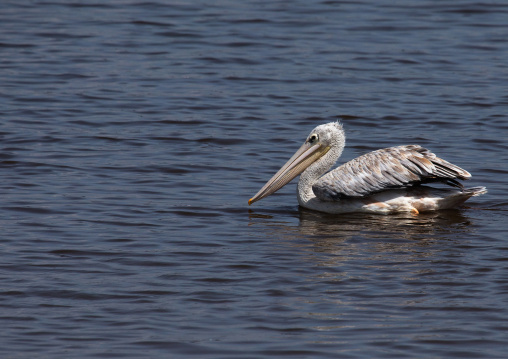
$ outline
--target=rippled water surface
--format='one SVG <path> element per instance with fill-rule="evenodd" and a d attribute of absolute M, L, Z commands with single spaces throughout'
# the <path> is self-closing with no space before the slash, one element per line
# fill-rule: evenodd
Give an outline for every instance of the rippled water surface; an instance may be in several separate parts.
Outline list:
<path fill-rule="evenodd" d="M 3 1 L 0 5 L 0 192 L 1 198 L 0 227 L 0 357 L 5 358 L 170 358 L 187 357 L 214 358 L 505 358 L 508 339 L 508 165 L 508 4 L 504 1 L 216 1 L 54 1 Z M 247 201 L 298 148 L 313 126 L 339 119 L 349 136 L 342 161 L 372 150 L 399 144 L 420 144 L 473 173 L 469 186 L 487 185 L 490 193 L 470 200 L 464 208 L 417 216 L 325 215 L 298 208 L 294 184 L 248 208 Z"/>

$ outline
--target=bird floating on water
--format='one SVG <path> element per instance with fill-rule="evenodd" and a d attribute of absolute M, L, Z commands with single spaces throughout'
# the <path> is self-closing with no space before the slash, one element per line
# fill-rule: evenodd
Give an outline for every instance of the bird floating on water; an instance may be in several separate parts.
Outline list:
<path fill-rule="evenodd" d="M 289 160 L 261 189 L 257 194 L 248 201 L 249 205 L 274 193 L 301 174 L 297 189 L 298 202 L 303 207 L 313 210 L 334 214 L 356 212 L 387 214 L 406 212 L 417 214 L 421 212 L 452 208 L 461 204 L 471 197 L 478 196 L 487 192 L 485 187 L 464 188 L 458 180 L 467 180 L 472 176 L 469 172 L 438 157 L 429 150 L 418 145 L 409 145 L 385 148 L 365 154 L 350 161 L 327 173 L 341 155 L 345 145 L 345 134 L 342 126 L 338 121 L 318 126 L 311 132 L 302 146 Z M 453 187 L 443 189 L 421 185 L 433 182 L 442 182 Z"/>

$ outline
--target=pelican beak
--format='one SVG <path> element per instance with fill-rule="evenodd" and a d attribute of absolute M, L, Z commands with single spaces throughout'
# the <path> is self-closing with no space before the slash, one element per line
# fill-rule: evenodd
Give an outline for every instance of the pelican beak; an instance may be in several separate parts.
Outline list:
<path fill-rule="evenodd" d="M 312 145 L 306 141 L 300 148 L 287 162 L 259 191 L 255 196 L 248 200 L 248 204 L 250 205 L 255 202 L 274 193 L 287 184 L 305 170 L 309 166 L 328 152 L 330 147 L 319 144 L 320 143 Z"/>

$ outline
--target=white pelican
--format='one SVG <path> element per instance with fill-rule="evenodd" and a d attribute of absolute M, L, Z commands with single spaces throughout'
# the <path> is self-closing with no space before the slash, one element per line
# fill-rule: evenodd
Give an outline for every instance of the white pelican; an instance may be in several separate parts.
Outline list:
<path fill-rule="evenodd" d="M 451 208 L 461 204 L 471 197 L 487 193 L 486 187 L 475 187 L 466 189 L 456 180 L 468 180 L 471 176 L 469 172 L 438 157 L 427 149 L 417 145 L 409 145 L 386 148 L 365 154 L 350 161 L 327 173 L 341 155 L 345 144 L 345 134 L 341 124 L 337 122 L 319 125 L 310 134 L 303 145 L 289 160 L 261 189 L 256 195 L 249 200 L 249 205 L 274 193 L 300 174 L 297 190 L 298 201 L 301 206 L 313 210 L 334 214 L 352 212 L 361 212 L 385 214 L 408 212 L 415 214 L 420 212 Z M 428 182 L 443 182 L 454 187 L 442 189 L 420 185 Z"/>

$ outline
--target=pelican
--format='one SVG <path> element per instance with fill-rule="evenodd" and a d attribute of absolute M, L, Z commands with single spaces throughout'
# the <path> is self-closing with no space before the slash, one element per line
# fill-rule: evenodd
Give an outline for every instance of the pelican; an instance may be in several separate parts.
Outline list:
<path fill-rule="evenodd" d="M 248 201 L 249 205 L 274 193 L 300 175 L 297 191 L 299 205 L 312 210 L 335 214 L 354 212 L 360 212 L 386 214 L 408 212 L 416 215 L 421 212 L 452 208 L 461 204 L 471 197 L 478 196 L 487 192 L 485 187 L 464 188 L 458 180 L 467 180 L 472 176 L 469 172 L 438 157 L 429 150 L 418 145 L 406 145 L 386 148 L 367 153 L 348 162 L 327 173 L 341 155 L 345 145 L 345 134 L 342 126 L 338 121 L 317 126 L 309 135 L 304 143 L 282 168 Z M 452 187 L 438 188 L 421 185 L 429 182 L 442 182 Z"/>

